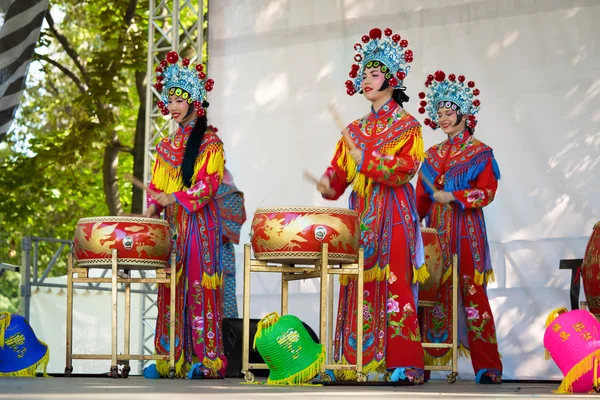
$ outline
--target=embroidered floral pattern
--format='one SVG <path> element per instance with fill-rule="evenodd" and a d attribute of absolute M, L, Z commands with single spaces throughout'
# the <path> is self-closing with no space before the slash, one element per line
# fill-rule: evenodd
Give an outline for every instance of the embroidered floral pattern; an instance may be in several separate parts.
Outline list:
<path fill-rule="evenodd" d="M 398 336 L 402 337 L 402 338 L 414 341 L 420 341 L 420 333 L 417 325 L 415 330 L 411 330 L 405 323 L 409 317 L 413 316 L 415 312 L 413 306 L 409 303 L 404 304 L 401 314 L 400 313 L 399 303 L 395 299 L 399 296 L 390 294 L 390 296 L 387 301 L 388 311 L 388 325 L 391 326 L 394 332 L 391 336 L 391 338 Z M 395 318 L 399 313 L 400 319 Z"/>

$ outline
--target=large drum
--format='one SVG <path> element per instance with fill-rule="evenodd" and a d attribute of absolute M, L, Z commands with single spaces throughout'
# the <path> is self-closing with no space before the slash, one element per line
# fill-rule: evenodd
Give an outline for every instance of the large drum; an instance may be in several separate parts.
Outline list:
<path fill-rule="evenodd" d="M 419 284 L 419 300 L 430 301 L 436 301 L 437 295 L 441 287 L 444 273 L 443 262 L 443 255 L 437 230 L 433 228 L 423 228 L 422 226 L 421 231 L 423 239 L 426 266 L 430 276 L 425 283 Z"/>
<path fill-rule="evenodd" d="M 123 216 L 113 216 L 109 217 L 102 217 L 82 218 L 78 222 L 74 238 L 74 254 L 78 265 L 84 267 L 111 268 L 111 256 L 113 248 L 117 250 L 117 259 L 119 266 L 127 266 L 127 269 L 150 269 L 167 267 L 169 263 L 171 241 L 169 225 L 167 221 L 151 218 Z"/>
<path fill-rule="evenodd" d="M 354 211 L 348 209 L 327 207 L 274 207 L 256 209 L 252 223 L 251 232 L 251 242 L 255 258 L 259 260 L 274 261 L 283 263 L 298 264 L 314 261 L 321 254 L 321 245 L 327 242 L 329 261 L 335 263 L 352 263 L 356 262 L 359 245 L 359 233 L 358 214 Z"/>
<path fill-rule="evenodd" d="M 594 314 L 597 319 L 600 319 L 600 222 L 597 222 L 594 227 L 591 237 L 587 245 L 582 266 L 582 274 L 584 290 L 589 310 Z"/>

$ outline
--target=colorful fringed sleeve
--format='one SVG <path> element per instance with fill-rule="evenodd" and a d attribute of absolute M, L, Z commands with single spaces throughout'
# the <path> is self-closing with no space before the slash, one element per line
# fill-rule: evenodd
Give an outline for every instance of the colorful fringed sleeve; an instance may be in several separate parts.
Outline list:
<path fill-rule="evenodd" d="M 192 183 L 192 187 L 186 190 L 177 191 L 173 193 L 178 203 L 182 205 L 188 213 L 197 212 L 216 194 L 223 177 L 224 167 L 224 154 L 222 142 L 214 142 L 207 145 L 206 147 L 196 159 L 195 170 L 195 179 Z"/>
<path fill-rule="evenodd" d="M 433 202 L 430 196 L 425 189 L 424 184 L 421 178 L 419 177 L 416 188 L 416 201 L 418 214 L 420 219 L 422 219 L 426 217 Z"/>
<path fill-rule="evenodd" d="M 342 196 L 348 185 L 346 169 L 344 163 L 346 162 L 347 154 L 347 145 L 344 139 L 341 137 L 336 146 L 336 151 L 330 166 L 327 169 L 324 175 L 329 177 L 334 194 L 333 196 L 324 196 L 322 197 L 330 200 L 336 200 Z M 355 163 L 354 168 L 356 169 Z"/>
<path fill-rule="evenodd" d="M 423 147 L 423 142 L 421 136 L 421 128 L 417 126 L 405 132 L 396 140 L 385 146 L 383 152 L 375 151 L 364 151 L 362 161 L 358 168 L 359 172 L 376 182 L 392 186 L 400 186 L 409 182 L 415 175 L 419 165 L 424 156 Z"/>
<path fill-rule="evenodd" d="M 481 208 L 486 206 L 493 201 L 497 188 L 500 175 L 498 167 L 494 158 L 490 158 L 485 164 L 484 168 L 476 178 L 472 184 L 472 188 L 452 191 L 457 203 L 461 206 L 462 209 L 471 208 Z"/>

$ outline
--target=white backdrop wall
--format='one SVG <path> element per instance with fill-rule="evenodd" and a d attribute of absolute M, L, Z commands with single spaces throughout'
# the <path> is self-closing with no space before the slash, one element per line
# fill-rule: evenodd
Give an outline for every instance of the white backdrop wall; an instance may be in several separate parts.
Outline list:
<path fill-rule="evenodd" d="M 359 96 L 347 97 L 344 85 L 354 53 L 351 46 L 373 27 L 391 28 L 408 40 L 415 55 L 411 73 L 405 81 L 411 101 L 405 107 L 418 118 L 418 97 L 427 74 L 439 69 L 465 75 L 481 89 L 482 109 L 476 136 L 494 148 L 503 175 L 495 202 L 485 209 L 497 280 L 489 286 L 489 295 L 496 318 L 499 344 L 503 358 L 505 378 L 532 379 L 562 378 L 557 366 L 543 359 L 544 320 L 551 309 L 569 305 L 569 271 L 558 271 L 559 259 L 582 257 L 594 223 L 600 219 L 599 190 L 600 162 L 600 52 L 598 48 L 600 5 L 598 0 L 231 0 L 211 2 L 209 28 L 210 76 L 217 82 L 210 98 L 209 122 L 219 127 L 227 152 L 227 165 L 245 194 L 249 219 L 258 206 L 305 205 L 346 205 L 346 197 L 335 203 L 323 201 L 312 186 L 301 178 L 303 168 L 320 175 L 332 157 L 339 132 L 327 111 L 327 104 L 334 102 L 347 123 L 369 111 L 369 103 Z M 259 274 L 252 279 L 252 318 L 259 318 L 279 307 L 280 277 Z M 317 329 L 317 281 L 291 284 L 290 311 Z M 444 139 L 441 133 L 423 128 L 426 148 Z M 242 294 L 242 246 L 238 248 L 238 295 Z M 473 378 L 470 362 L 461 360 L 461 378 Z M 242 242 L 248 242 L 249 221 L 242 232 Z"/>

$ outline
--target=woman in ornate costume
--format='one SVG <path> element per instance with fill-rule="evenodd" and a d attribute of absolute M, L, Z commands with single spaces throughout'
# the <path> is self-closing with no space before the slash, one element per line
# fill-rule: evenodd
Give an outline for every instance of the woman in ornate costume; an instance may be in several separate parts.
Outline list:
<path fill-rule="evenodd" d="M 361 229 L 361 244 L 365 250 L 364 319 L 363 356 L 365 373 L 389 371 L 391 380 L 417 384 L 423 383 L 423 352 L 416 312 L 417 284 L 426 280 L 429 275 L 424 265 L 423 248 L 413 186 L 409 182 L 416 173 L 424 155 L 420 123 L 401 107 L 408 100 L 403 82 L 410 69 L 408 65 L 413 59 L 412 51 L 407 49 L 408 41 L 388 29 L 373 29 L 354 46 L 357 53 L 349 75 L 353 79 L 346 82 L 347 92 L 350 96 L 360 91 L 371 104 L 371 110 L 367 115 L 353 122 L 344 129 L 331 164 L 317 186 L 324 198 L 334 200 L 340 197 L 348 186 L 353 185 L 348 206 L 358 212 Z M 356 363 L 356 304 L 355 277 L 341 280 L 339 308 L 335 338 L 334 361 L 344 364 Z M 337 377 L 343 379 L 351 378 L 355 371 L 341 371 Z"/>
<path fill-rule="evenodd" d="M 156 89 L 162 93 L 158 105 L 164 115 L 170 114 L 179 125 L 177 132 L 161 140 L 156 147 L 157 152 L 150 187 L 156 194 L 148 198 L 147 217 L 157 217 L 164 211 L 164 217 L 170 223 L 173 234 L 173 250 L 176 254 L 177 288 L 176 310 L 169 310 L 170 288 L 166 285 L 158 285 L 158 312 L 155 341 L 157 354 L 169 354 L 169 324 L 176 323 L 175 351 L 176 377 L 195 377 L 223 378 L 227 362 L 224 354 L 221 329 L 223 304 L 221 258 L 222 234 L 222 223 L 215 197 L 224 175 L 224 157 L 223 144 L 213 127 L 208 126 L 205 112 L 207 91 L 212 89 L 213 81 L 207 78 L 200 63 L 193 69 L 188 59 L 184 58 L 179 65 L 179 54 L 170 51 L 157 69 Z M 150 378 L 163 377 L 169 374 L 168 362 L 159 361 L 144 371 L 144 375 Z"/>
<path fill-rule="evenodd" d="M 450 343 L 451 321 L 451 266 L 452 254 L 458 254 L 459 278 L 459 334 L 461 354 L 470 355 L 477 383 L 501 383 L 502 367 L 498 350 L 494 321 L 486 292 L 486 287 L 493 274 L 483 212 L 483 208 L 494 200 L 500 173 L 491 148 L 473 136 L 477 121 L 475 117 L 480 108 L 479 92 L 473 81 L 466 82 L 465 76 L 447 75 L 442 71 L 438 71 L 433 75 L 429 75 L 425 84 L 429 89 L 429 93 L 420 92 L 421 104 L 420 113 L 429 113 L 424 123 L 434 129 L 440 127 L 447 136 L 446 140 L 428 149 L 417 186 L 417 206 L 421 218 L 426 218 L 427 226 L 437 229 L 441 243 L 445 272 L 436 307 L 421 310 L 421 324 L 424 342 Z M 425 355 L 428 364 L 445 365 L 451 357 L 450 351 L 427 349 Z"/>

